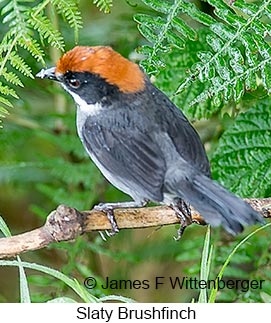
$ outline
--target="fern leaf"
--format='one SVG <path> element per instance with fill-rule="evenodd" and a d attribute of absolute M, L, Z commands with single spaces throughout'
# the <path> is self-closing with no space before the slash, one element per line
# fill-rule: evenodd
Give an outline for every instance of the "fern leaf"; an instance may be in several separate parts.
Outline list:
<path fill-rule="evenodd" d="M 0 97 L 0 103 L 5 105 L 9 107 L 13 107 L 12 103 L 8 100 L 5 98 L 1 96 Z M 5 116 L 8 112 L 6 109 L 0 106 L 0 113 L 1 117 Z"/>
<path fill-rule="evenodd" d="M 26 14 L 28 7 L 24 5 L 22 1 L 18 0 L 7 1 L 9 2 L 1 1 L 3 5 L 1 12 L 2 17 L 3 15 L 3 24 L 8 24 L 9 28 L 8 32 L 3 36 L 2 41 L 0 47 L 0 52 L 2 57 L 0 65 L 0 75 L 4 78 L 6 82 L 12 84 L 16 86 L 24 86 L 18 75 L 8 70 L 7 66 L 5 65 L 9 62 L 11 66 L 25 75 L 29 77 L 33 77 L 30 68 L 16 52 L 17 50 L 16 46 L 22 39 L 26 39 L 29 32 L 26 21 Z M 0 87 L 0 94 L 2 95 L 0 98 L 0 103 L 5 106 L 12 107 L 12 104 L 9 99 L 3 96 L 11 96 L 15 98 L 19 98 L 14 89 L 6 85 L 4 86 L 1 82 Z M 1 109 L 2 112 L 7 113 L 6 109 L 2 108 Z M 3 117 L 3 113 L 1 113 L 0 117 Z"/>
<path fill-rule="evenodd" d="M 197 34 L 194 29 L 193 29 L 184 22 L 184 21 L 177 17 L 174 17 L 172 21 L 172 25 L 178 32 L 182 34 L 187 38 L 191 40 L 196 40 L 197 38 Z"/>
<path fill-rule="evenodd" d="M 159 75 L 155 79 L 155 85 L 168 95 L 172 99 L 175 104 L 181 108 L 185 115 L 192 119 L 208 118 L 221 107 L 218 102 L 214 102 L 214 98 L 208 98 L 195 105 L 191 105 L 190 103 L 196 97 L 207 90 L 207 85 L 201 82 L 198 78 L 183 90 L 179 95 L 175 95 L 176 86 L 180 79 L 185 79 L 189 74 L 193 74 L 193 71 L 189 71 L 188 66 L 194 66 L 197 59 L 197 53 L 207 53 L 208 45 L 203 41 L 208 33 L 208 29 L 204 28 L 198 32 L 199 41 L 195 42 L 190 40 L 186 42 L 186 49 L 181 51 L 174 47 L 164 58 L 164 63 L 167 68 L 161 69 Z M 213 75 L 213 69 L 208 72 L 211 78 Z"/>
<path fill-rule="evenodd" d="M 44 51 L 42 50 L 40 45 L 37 40 L 34 39 L 30 37 L 27 37 L 27 35 L 23 36 L 25 37 L 20 38 L 18 42 L 20 46 L 29 52 L 37 61 L 43 63 L 41 64 L 45 64 L 45 62 L 43 58 L 44 54 Z"/>
<path fill-rule="evenodd" d="M 204 25 L 205 26 L 209 26 L 217 22 L 214 18 L 207 14 L 199 10 L 198 9 L 193 3 L 182 1 L 183 3 L 181 8 L 182 12 L 186 14 L 192 18 L 194 20 Z"/>
<path fill-rule="evenodd" d="M 269 196 L 271 192 L 271 139 L 270 135 L 271 129 L 271 120 L 270 101 L 266 100 L 258 103 L 255 107 L 250 109 L 245 113 L 241 113 L 237 118 L 235 122 L 223 135 L 220 140 L 212 161 L 213 176 L 217 179 L 224 185 L 239 195 L 244 197 L 248 196 L 253 197 L 262 197 Z"/>
<path fill-rule="evenodd" d="M 10 22 L 10 27 L 15 26 L 15 28 L 17 28 L 22 30 L 26 29 L 26 22 L 24 18 L 25 17 L 24 13 L 28 10 L 27 6 L 23 5 L 23 1 L 11 0 L 13 1 L 8 1 L 4 7 L 2 8 L 1 15 L 4 16 L 3 21 L 4 24 Z"/>
<path fill-rule="evenodd" d="M 263 84 L 269 95 L 270 93 L 271 95 L 271 77 L 270 64 L 263 64 L 263 66 L 261 68 L 261 72 Z"/>
<path fill-rule="evenodd" d="M 93 3 L 102 11 L 107 14 L 110 13 L 113 2 L 112 0 L 93 0 Z"/>
<path fill-rule="evenodd" d="M 3 22 L 4 24 L 8 22 L 12 21 L 12 20 L 17 18 L 14 9 L 14 3 L 16 6 L 16 2 L 11 1 L 7 3 L 6 6 L 4 6 L 1 12 L 1 15 L 5 16 L 3 20 Z"/>
<path fill-rule="evenodd" d="M 179 48 L 184 48 L 184 42 L 181 36 L 180 31 L 182 31 L 186 28 L 181 29 L 179 25 L 176 29 L 176 18 L 182 5 L 182 1 L 178 0 L 169 3 L 164 1 L 150 0 L 143 0 L 144 3 L 149 6 L 153 9 L 166 15 L 165 16 L 156 18 L 149 16 L 148 18 L 142 19 L 142 15 L 137 15 L 133 18 L 139 23 L 138 29 L 148 41 L 152 43 L 152 51 L 147 53 L 144 52 L 144 46 L 140 52 L 146 55 L 147 58 L 141 61 L 141 64 L 148 74 L 157 74 L 160 67 L 164 65 L 161 59 L 161 51 L 168 52 L 170 49 L 171 44 Z M 183 34 L 183 35 L 187 34 L 187 29 Z M 171 30 L 175 28 L 175 31 Z"/>
<path fill-rule="evenodd" d="M 12 52 L 11 52 L 8 58 L 8 60 L 12 66 L 26 76 L 32 78 L 34 78 L 33 74 L 32 76 L 32 71 L 31 69 L 25 61 L 14 51 Z"/>
<path fill-rule="evenodd" d="M 36 11 L 33 11 L 30 15 L 29 19 L 28 21 L 35 30 L 37 30 L 43 39 L 47 39 L 50 44 L 58 49 L 64 51 L 64 41 L 62 36 L 59 31 L 55 29 L 50 20 L 40 12 Z"/>
<path fill-rule="evenodd" d="M 271 49 L 267 37 L 270 33 L 270 27 L 268 21 L 271 16 L 271 0 L 266 0 L 253 5 L 245 0 L 236 0 L 231 5 L 221 0 L 204 0 L 214 7 L 214 16 L 199 11 L 195 4 L 184 0 L 174 1 L 142 0 L 146 5 L 157 12 L 158 17 L 149 15 L 143 19 L 141 15 L 136 15 L 135 19 L 139 25 L 139 29 L 143 36 L 149 41 L 150 45 L 145 46 L 139 51 L 147 57 L 141 63 L 148 74 L 160 74 L 165 66 L 166 57 L 174 45 L 180 49 L 187 45 L 190 40 L 197 40 L 199 29 L 192 24 L 188 26 L 186 22 L 179 13 L 183 13 L 204 26 L 207 31 L 204 42 L 209 45 L 209 49 L 197 52 L 198 60 L 192 65 L 186 67 L 189 73 L 177 81 L 178 86 L 174 91 L 175 96 L 179 95 L 186 89 L 190 88 L 195 81 L 201 82 L 204 90 L 187 103 L 194 105 L 212 98 L 212 111 L 216 112 L 218 107 L 233 101 L 237 103 L 241 100 L 246 91 L 255 90 L 258 86 L 257 77 L 261 78 L 262 84 L 267 92 L 271 94 L 271 81 L 269 68 L 271 61 Z"/>
<path fill-rule="evenodd" d="M 215 21 L 213 18 L 197 10 L 196 7 L 189 3 L 180 0 L 170 1 L 146 0 L 142 0 L 145 4 L 159 13 L 159 16 L 154 16 L 139 14 L 135 15 L 134 19 L 138 24 L 138 28 L 141 33 L 151 44 L 152 51 L 149 50 L 150 45 L 145 52 L 146 47 L 142 47 L 139 51 L 147 57 L 146 59 L 141 62 L 142 67 L 150 74 L 157 74 L 159 70 L 165 66 L 162 55 L 171 51 L 172 46 L 183 49 L 187 40 L 196 40 L 198 37 L 197 32 L 178 16 L 180 11 L 184 13 L 189 14 L 195 19 L 207 25 L 209 25 Z M 165 14 L 162 17 L 161 14 Z"/>
<path fill-rule="evenodd" d="M 8 113 L 7 109 L 6 109 L 3 107 L 1 105 L 2 104 L 9 107 L 12 107 L 12 105 L 9 100 L 8 100 L 0 95 L 0 124 L 0 128 L 2 128 L 1 124 L 2 122 L 1 118 L 5 118 Z"/>
<path fill-rule="evenodd" d="M 57 11 L 62 14 L 62 15 L 73 29 L 74 29 L 75 37 L 76 41 L 78 39 L 78 35 L 79 31 L 83 26 L 82 17 L 78 7 L 78 1 L 74 0 L 53 0 L 52 3 L 57 7 Z"/>
<path fill-rule="evenodd" d="M 269 27 L 260 20 L 264 13 L 266 8 L 271 4 L 270 0 L 265 1 L 260 5 L 249 10 L 245 9 L 243 0 L 233 2 L 233 8 L 238 8 L 243 14 L 242 16 L 238 15 L 227 5 L 221 1 L 215 0 L 208 0 L 208 2 L 215 7 L 215 15 L 223 21 L 214 23 L 209 26 L 211 30 L 218 39 L 219 46 L 211 46 L 210 58 L 208 61 L 203 59 L 199 54 L 201 65 L 197 65 L 198 68 L 192 79 L 186 79 L 177 89 L 176 94 L 180 93 L 184 88 L 196 78 L 199 77 L 201 81 L 208 84 L 208 89 L 193 100 L 190 104 L 196 104 L 212 95 L 217 99 L 221 96 L 223 101 L 227 103 L 231 99 L 238 103 L 245 92 L 245 88 L 255 89 L 255 81 L 252 80 L 252 75 L 260 72 L 266 91 L 270 92 L 270 86 L 268 69 L 267 67 L 271 61 L 271 49 L 264 36 Z M 215 69 L 215 76 L 212 78 L 207 77 L 210 69 Z M 229 88 L 233 89 L 229 96 Z M 243 44 L 243 50 L 240 44 Z M 246 15 L 249 11 L 250 15 Z"/>
<path fill-rule="evenodd" d="M 166 1 L 152 0 L 143 0 L 143 1 L 147 6 L 160 13 L 169 14 L 171 11 L 172 10 L 171 3 L 170 1 Z"/>
<path fill-rule="evenodd" d="M 3 85 L 0 81 L 0 93 L 6 96 L 11 96 L 18 99 L 19 98 L 14 89 L 11 88 L 5 85 Z"/>
<path fill-rule="evenodd" d="M 13 88 L 8 91 L 8 84 L 12 84 L 16 86 L 24 86 L 19 75 L 10 70 L 10 66 L 27 77 L 33 78 L 31 67 L 27 63 L 22 57 L 26 57 L 20 52 L 26 50 L 34 59 L 45 65 L 44 56 L 44 52 L 40 46 L 45 40 L 51 45 L 61 50 L 64 50 L 64 44 L 63 37 L 47 17 L 44 13 L 47 6 L 51 4 L 55 6 L 58 13 L 62 15 L 67 22 L 74 30 L 76 38 L 78 37 L 78 32 L 82 25 L 82 19 L 77 0 L 52 0 L 48 1 L 20 0 L 0 0 L 0 17 L 4 26 L 3 31 L 7 30 L 2 36 L 0 47 L 0 74 L 5 80 L 7 85 L 1 84 L 0 94 L 2 95 L 0 102 L 5 106 L 11 106 L 11 102 L 5 96 L 16 96 Z M 40 40 L 35 39 L 38 33 Z"/>
<path fill-rule="evenodd" d="M 23 84 L 20 79 L 16 74 L 12 72 L 8 72 L 6 68 L 5 67 L 2 71 L 2 75 L 5 79 L 8 82 L 17 86 L 19 86 L 23 87 Z"/>

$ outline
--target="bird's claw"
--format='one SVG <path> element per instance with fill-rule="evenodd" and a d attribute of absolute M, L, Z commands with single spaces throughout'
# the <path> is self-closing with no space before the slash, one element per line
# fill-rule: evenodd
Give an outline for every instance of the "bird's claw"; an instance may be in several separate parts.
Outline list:
<path fill-rule="evenodd" d="M 108 231 L 106 230 L 107 235 L 109 236 L 113 236 L 119 232 L 119 229 L 115 219 L 114 213 L 114 209 L 111 207 L 106 205 L 106 204 L 101 203 L 95 206 L 94 207 L 95 210 L 105 213 L 111 225 L 111 231 Z"/>
<path fill-rule="evenodd" d="M 95 204 L 94 209 L 98 211 L 104 212 L 104 210 L 110 208 L 103 203 L 100 203 L 96 205 Z"/>
<path fill-rule="evenodd" d="M 181 238 L 184 231 L 186 227 L 192 223 L 192 219 L 190 207 L 182 200 L 181 199 L 178 203 L 171 206 L 174 211 L 175 211 L 177 216 L 180 220 L 180 227 L 177 232 L 177 236 L 172 238 L 176 241 L 179 241 Z"/>
<path fill-rule="evenodd" d="M 186 227 L 187 226 L 182 226 L 182 224 L 180 224 L 180 227 L 177 231 L 177 236 L 173 236 L 173 238 L 175 241 L 179 241 L 181 238 L 184 231 Z"/>

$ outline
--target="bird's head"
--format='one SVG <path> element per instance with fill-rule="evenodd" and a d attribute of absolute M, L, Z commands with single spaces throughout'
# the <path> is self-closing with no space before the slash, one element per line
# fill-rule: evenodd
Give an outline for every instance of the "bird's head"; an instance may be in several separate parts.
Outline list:
<path fill-rule="evenodd" d="M 65 89 L 74 97 L 78 96 L 88 103 L 95 103 L 101 98 L 112 92 L 117 91 L 121 93 L 134 93 L 142 91 L 145 86 L 145 76 L 137 64 L 133 63 L 116 52 L 112 48 L 104 46 L 96 46 L 92 47 L 82 46 L 77 46 L 64 54 L 58 61 L 55 67 L 40 71 L 35 77 L 46 78 L 60 82 Z"/>

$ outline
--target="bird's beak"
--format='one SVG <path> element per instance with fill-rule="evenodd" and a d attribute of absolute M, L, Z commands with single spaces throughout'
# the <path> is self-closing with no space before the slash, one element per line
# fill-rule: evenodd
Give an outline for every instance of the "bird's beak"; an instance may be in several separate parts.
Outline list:
<path fill-rule="evenodd" d="M 53 67 L 46 69 L 42 69 L 38 74 L 37 72 L 36 77 L 39 78 L 43 79 L 45 78 L 56 81 L 59 81 L 57 77 L 56 76 L 55 71 L 55 67 Z"/>

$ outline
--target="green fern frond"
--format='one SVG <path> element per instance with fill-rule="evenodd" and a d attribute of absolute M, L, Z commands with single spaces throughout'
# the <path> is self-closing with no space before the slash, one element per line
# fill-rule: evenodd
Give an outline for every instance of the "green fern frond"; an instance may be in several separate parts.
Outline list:
<path fill-rule="evenodd" d="M 20 79 L 16 74 L 12 72 L 8 72 L 6 68 L 5 67 L 2 71 L 2 75 L 5 79 L 8 82 L 14 85 L 23 87 L 23 84 Z"/>
<path fill-rule="evenodd" d="M 15 98 L 19 98 L 14 89 L 11 88 L 5 85 L 3 85 L 0 81 L 0 93 L 1 93 L 6 96 L 11 96 Z"/>
<path fill-rule="evenodd" d="M 8 111 L 2 107 L 0 106 L 0 128 L 2 128 L 2 124 L 1 126 L 2 121 L 1 119 L 4 118 L 5 118 L 8 113 Z M 12 107 L 11 103 L 6 99 L 1 97 L 0 95 L 0 103 L 10 107 Z"/>
<path fill-rule="evenodd" d="M 43 40 L 48 40 L 49 43 L 54 47 L 61 50 L 62 51 L 64 51 L 64 41 L 62 36 L 60 32 L 57 30 L 55 28 L 49 19 L 40 12 L 36 11 L 36 9 L 31 12 L 28 21 L 33 28 L 38 31 Z"/>
<path fill-rule="evenodd" d="M 33 77 L 31 68 L 22 57 L 21 50 L 26 50 L 36 60 L 45 65 L 44 56 L 44 52 L 40 46 L 47 41 L 50 45 L 64 51 L 64 43 L 62 35 L 55 27 L 45 13 L 47 7 L 51 5 L 55 6 L 58 13 L 62 15 L 69 25 L 74 29 L 75 37 L 77 39 L 79 30 L 82 26 L 82 20 L 77 0 L 46 0 L 42 1 L 28 0 L 0 0 L 0 15 L 3 25 L 6 25 L 7 31 L 2 37 L 0 48 L 0 75 L 5 79 L 6 83 L 5 87 L 0 87 L 0 104 L 7 106 L 12 105 L 8 97 L 4 97 L 8 94 L 7 88 L 9 85 L 22 86 L 22 82 L 20 76 L 9 70 L 10 66 L 27 77 Z M 41 40 L 40 42 L 34 38 L 38 34 Z M 9 95 L 14 94 L 14 90 L 11 89 Z M 5 107 L 3 107 L 2 112 L 4 111 Z M 37 33 L 33 33 L 34 29 Z"/>
<path fill-rule="evenodd" d="M 37 41 L 32 38 L 32 32 L 30 28 L 29 29 L 28 18 L 29 6 L 25 3 L 30 1 L 12 0 L 5 5 L 2 10 L 0 14 L 4 17 L 2 22 L 9 25 L 9 37 L 17 35 L 17 43 L 22 47 L 30 52 L 33 57 L 39 61 L 43 62 L 43 56 L 44 54 L 39 45 Z"/>
<path fill-rule="evenodd" d="M 25 19 L 26 15 L 25 14 L 28 9 L 28 8 L 25 4 L 26 1 L 17 0 L 5 1 L 0 1 L 3 3 L 7 2 L 6 3 L 2 9 L 1 14 L 3 17 L 4 15 L 3 22 L 4 24 L 9 23 L 9 26 L 15 28 L 23 30 L 27 29 L 27 24 Z"/>
<path fill-rule="evenodd" d="M 8 59 L 8 60 L 12 67 L 13 67 L 24 75 L 31 78 L 34 78 L 32 71 L 29 65 L 25 62 L 23 58 L 18 55 L 15 51 L 13 51 L 9 54 Z"/>
<path fill-rule="evenodd" d="M 270 100 L 266 99 L 259 102 L 245 113 L 240 114 L 232 126 L 228 128 L 220 139 L 215 153 L 212 159 L 212 164 L 213 176 L 221 182 L 222 184 L 241 196 L 265 197 L 270 196 L 271 190 L 270 186 L 271 176 L 271 139 L 270 135 L 271 129 L 271 119 Z"/>
<path fill-rule="evenodd" d="M 13 107 L 13 106 L 10 101 L 5 98 L 1 96 L 0 97 L 0 103 L 1 103 L 9 107 Z M 3 117 L 7 115 L 8 114 L 7 110 L 0 106 L 0 113 L 1 117 Z"/>
<path fill-rule="evenodd" d="M 24 6 L 22 1 L 18 0 L 7 1 L 1 0 L 0 4 L 2 4 L 1 16 L 3 16 L 3 24 L 7 24 L 9 28 L 8 32 L 4 35 L 0 47 L 0 53 L 3 58 L 1 59 L 0 64 L 0 76 L 3 76 L 7 82 L 16 85 L 22 86 L 22 83 L 19 79 L 13 72 L 9 72 L 6 67 L 6 63 L 10 62 L 12 66 L 17 65 L 14 61 L 14 56 L 9 57 L 13 52 L 17 44 L 18 40 L 24 36 L 27 33 L 26 12 L 29 9 L 25 6 Z M 2 96 L 12 96 L 18 98 L 13 89 L 6 86 L 0 85 L 0 92 L 1 98 L 0 103 L 6 106 L 12 106 L 12 105 L 8 98 Z M 1 111 L 7 112 L 3 106 Z M 22 66 L 21 70 L 24 70 L 25 65 Z"/>
<path fill-rule="evenodd" d="M 58 12 L 62 14 L 62 15 L 66 20 L 70 26 L 70 27 L 74 29 L 75 37 L 76 41 L 78 39 L 78 35 L 79 31 L 83 26 L 82 17 L 78 7 L 78 1 L 76 0 L 53 0 L 52 2 L 56 7 Z"/>
<path fill-rule="evenodd" d="M 140 51 L 142 54 L 146 55 L 146 59 L 142 60 L 141 64 L 148 74 L 157 74 L 160 68 L 165 66 L 161 56 L 161 52 L 169 52 L 171 48 L 171 44 L 179 48 L 184 48 L 185 44 L 184 37 L 195 38 L 196 36 L 195 32 L 184 22 L 177 18 L 182 5 L 182 1 L 178 0 L 171 1 L 143 0 L 144 3 L 160 13 L 159 17 L 154 16 L 138 14 L 134 16 L 135 21 L 138 22 L 138 28 L 141 33 L 153 46 L 143 46 Z"/>
<path fill-rule="evenodd" d="M 113 5 L 113 1 L 111 0 L 93 0 L 93 2 L 100 10 L 101 11 L 102 11 L 107 14 L 110 13 L 112 5 Z"/>
<path fill-rule="evenodd" d="M 199 26 L 194 24 L 187 25 L 184 17 L 188 16 L 205 28 L 208 32 L 204 41 L 208 47 L 203 51 L 197 53 L 198 61 L 186 68 L 188 73 L 185 77 L 178 80 L 179 86 L 174 90 L 177 97 L 183 91 L 192 85 L 196 80 L 202 83 L 205 89 L 189 102 L 192 106 L 211 98 L 214 109 L 230 101 L 239 102 L 246 91 L 255 90 L 261 83 L 267 92 L 271 94 L 271 73 L 269 68 L 271 60 L 271 49 L 267 38 L 270 34 L 271 0 L 267 0 L 251 4 L 244 0 L 237 0 L 228 4 L 221 0 L 206 0 L 214 9 L 212 16 L 200 11 L 195 4 L 184 0 L 174 1 L 143 0 L 143 2 L 153 10 L 157 12 L 156 16 L 146 15 L 136 15 L 135 19 L 139 24 L 138 28 L 142 34 L 151 44 L 143 46 L 141 51 L 146 57 L 141 64 L 148 74 L 158 74 L 165 66 L 166 57 L 173 47 L 181 48 L 186 45 L 189 40 L 197 40 Z"/>
<path fill-rule="evenodd" d="M 206 41 L 211 49 L 206 52 L 197 54 L 200 60 L 193 68 L 192 75 L 177 89 L 176 94 L 180 93 L 183 89 L 197 77 L 202 82 L 208 84 L 208 89 L 194 99 L 190 104 L 195 104 L 210 97 L 215 96 L 217 100 L 226 103 L 231 99 L 238 103 L 245 92 L 253 90 L 257 87 L 257 74 L 261 79 L 264 86 L 268 93 L 271 92 L 270 72 L 268 67 L 271 61 L 271 48 L 264 36 L 268 34 L 268 25 L 261 22 L 261 19 L 264 14 L 266 8 L 271 6 L 271 0 L 265 1 L 257 7 L 256 11 L 250 11 L 251 15 L 244 18 L 244 15 L 240 16 L 236 12 L 245 12 L 244 7 L 238 4 L 244 3 L 243 0 L 237 1 L 233 3 L 233 8 L 237 8 L 240 10 L 235 12 L 222 2 L 217 0 L 208 0 L 208 2 L 216 8 L 215 15 L 223 21 L 214 23 L 209 26 L 214 35 L 207 36 Z"/>
<path fill-rule="evenodd" d="M 8 113 L 8 111 L 4 108 L 0 106 L 0 128 L 2 128 L 2 124 L 1 126 L 2 121 L 1 119 L 5 118 Z M 0 96 L 0 104 L 2 104 L 9 107 L 12 107 L 12 104 L 6 99 Z"/>
<path fill-rule="evenodd" d="M 0 100 L 0 104 L 4 106 L 1 107 L 0 105 L 0 116 L 1 118 L 5 117 L 8 113 L 8 112 L 5 107 L 13 107 L 13 106 L 9 99 L 10 96 L 17 99 L 19 98 L 14 89 L 10 87 L 5 85 L 1 82 L 0 83 L 0 94 L 1 92 Z M 7 97 L 9 98 L 6 98 Z"/>
<path fill-rule="evenodd" d="M 209 98 L 193 106 L 189 103 L 196 97 L 207 89 L 207 85 L 201 82 L 197 79 L 192 83 L 182 92 L 179 95 L 175 96 L 176 86 L 181 79 L 185 79 L 187 76 L 187 66 L 191 66 L 195 64 L 197 60 L 197 53 L 206 50 L 207 46 L 204 40 L 209 31 L 204 28 L 198 32 L 199 41 L 195 42 L 191 40 L 186 41 L 186 49 L 181 51 L 177 48 L 174 48 L 168 53 L 163 58 L 166 68 L 160 70 L 158 77 L 156 77 L 154 81 L 156 86 L 165 92 L 177 106 L 181 108 L 185 115 L 192 119 L 209 118 L 214 113 L 220 109 L 220 105 L 216 105 L 214 98 Z"/>
<path fill-rule="evenodd" d="M 45 64 L 45 62 L 43 58 L 44 54 L 44 51 L 42 50 L 40 45 L 37 40 L 36 40 L 31 37 L 27 37 L 27 35 L 25 35 L 25 36 L 19 39 L 18 42 L 19 45 L 30 53 L 37 61 L 43 63 L 41 64 Z"/>

